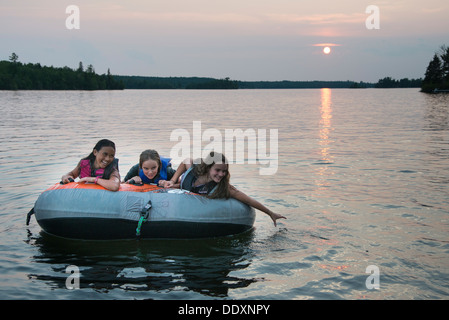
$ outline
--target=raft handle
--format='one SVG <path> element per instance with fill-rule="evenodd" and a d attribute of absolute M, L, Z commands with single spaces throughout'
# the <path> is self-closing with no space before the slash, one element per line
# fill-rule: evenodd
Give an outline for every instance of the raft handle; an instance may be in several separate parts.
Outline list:
<path fill-rule="evenodd" d="M 34 213 L 34 207 L 28 212 L 26 220 L 26 225 L 28 226 L 30 222 L 31 217 Z"/>
<path fill-rule="evenodd" d="M 70 178 L 68 178 L 69 182 L 74 182 L 74 179 Z M 66 184 L 62 182 L 64 181 L 60 181 L 60 184 L 63 184 L 61 185 Z"/>
<path fill-rule="evenodd" d="M 140 214 L 141 214 L 136 231 L 136 236 L 140 236 L 140 234 L 142 223 L 147 221 L 149 217 L 150 211 L 152 207 L 152 203 L 150 199 L 146 205 L 145 205 Z"/>
<path fill-rule="evenodd" d="M 144 184 L 143 182 L 139 183 L 138 183 L 133 179 L 131 179 L 126 182 L 129 184 L 139 186 L 143 186 Z"/>

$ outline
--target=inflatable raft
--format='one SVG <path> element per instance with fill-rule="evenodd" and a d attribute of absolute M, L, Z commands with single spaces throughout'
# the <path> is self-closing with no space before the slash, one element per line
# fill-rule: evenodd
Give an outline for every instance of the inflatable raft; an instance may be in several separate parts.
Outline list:
<path fill-rule="evenodd" d="M 217 237 L 241 233 L 252 228 L 255 220 L 255 210 L 235 199 L 211 199 L 179 189 L 164 189 L 151 185 L 138 186 L 126 184 L 122 184 L 119 191 L 115 192 L 109 191 L 98 185 L 72 182 L 64 185 L 58 183 L 44 191 L 38 198 L 33 209 L 37 221 L 43 230 L 51 234 L 67 238 L 94 240 L 123 239 L 141 238 L 146 239 L 168 239 Z M 30 218 L 30 214 L 27 219 L 27 224 Z"/>

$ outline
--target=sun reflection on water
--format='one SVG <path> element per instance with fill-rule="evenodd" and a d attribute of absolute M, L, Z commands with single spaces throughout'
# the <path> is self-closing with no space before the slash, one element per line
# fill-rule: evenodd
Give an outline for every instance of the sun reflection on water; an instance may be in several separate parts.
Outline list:
<path fill-rule="evenodd" d="M 332 90 L 328 88 L 322 88 L 321 91 L 320 120 L 319 125 L 319 137 L 320 159 L 317 163 L 319 166 L 316 171 L 318 178 L 316 184 L 320 189 L 325 188 L 331 186 L 327 178 L 334 174 L 332 169 L 328 165 L 333 163 L 333 157 L 330 151 L 333 142 L 330 138 L 330 135 L 333 129 L 331 120 L 332 118 Z"/>

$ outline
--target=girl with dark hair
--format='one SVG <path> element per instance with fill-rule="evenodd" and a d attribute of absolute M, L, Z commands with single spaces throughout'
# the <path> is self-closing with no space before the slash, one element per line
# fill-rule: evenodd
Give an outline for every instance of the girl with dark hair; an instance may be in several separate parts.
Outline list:
<path fill-rule="evenodd" d="M 287 219 L 283 216 L 273 212 L 257 201 L 238 190 L 230 184 L 230 174 L 227 160 L 223 154 L 212 151 L 207 157 L 198 164 L 194 164 L 191 159 L 184 160 L 179 166 L 175 174 L 169 181 L 165 181 L 162 185 L 166 188 L 175 188 L 179 178 L 181 177 L 180 188 L 196 193 L 204 195 L 211 199 L 234 198 L 265 213 L 270 216 L 276 226 L 276 219 Z"/>
<path fill-rule="evenodd" d="M 118 166 L 118 159 L 115 158 L 115 154 L 116 150 L 114 142 L 106 139 L 102 139 L 95 145 L 91 153 L 87 157 L 83 158 L 73 170 L 62 176 L 62 183 L 67 183 L 80 176 L 79 182 L 89 182 L 98 184 L 111 191 L 117 191 L 120 186 L 120 178 Z"/>
<path fill-rule="evenodd" d="M 139 159 L 139 163 L 133 166 L 129 171 L 125 177 L 124 182 L 134 184 L 139 184 L 143 183 L 150 184 L 162 185 L 165 181 L 171 179 L 175 172 L 175 170 L 171 167 L 170 158 L 166 158 L 160 157 L 157 151 L 149 149 L 142 152 Z"/>

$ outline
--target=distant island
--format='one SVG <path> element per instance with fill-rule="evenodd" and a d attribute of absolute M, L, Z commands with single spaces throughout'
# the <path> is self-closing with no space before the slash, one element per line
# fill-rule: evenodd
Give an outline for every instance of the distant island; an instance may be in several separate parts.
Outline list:
<path fill-rule="evenodd" d="M 8 61 L 0 61 L 0 90 L 112 90 L 135 89 L 229 89 L 304 89 L 339 88 L 361 89 L 366 88 L 420 88 L 423 84 L 423 79 L 403 79 L 397 80 L 387 77 L 381 79 L 376 83 L 345 81 L 245 81 L 232 80 L 229 78 L 219 79 L 204 77 L 164 77 L 112 75 L 109 68 L 107 74 L 97 75 L 93 66 L 89 64 L 86 69 L 80 61 L 77 70 L 66 67 L 61 68 L 42 66 L 38 63 L 34 64 L 30 63 L 26 64 L 19 62 L 17 54 L 12 53 Z"/>

